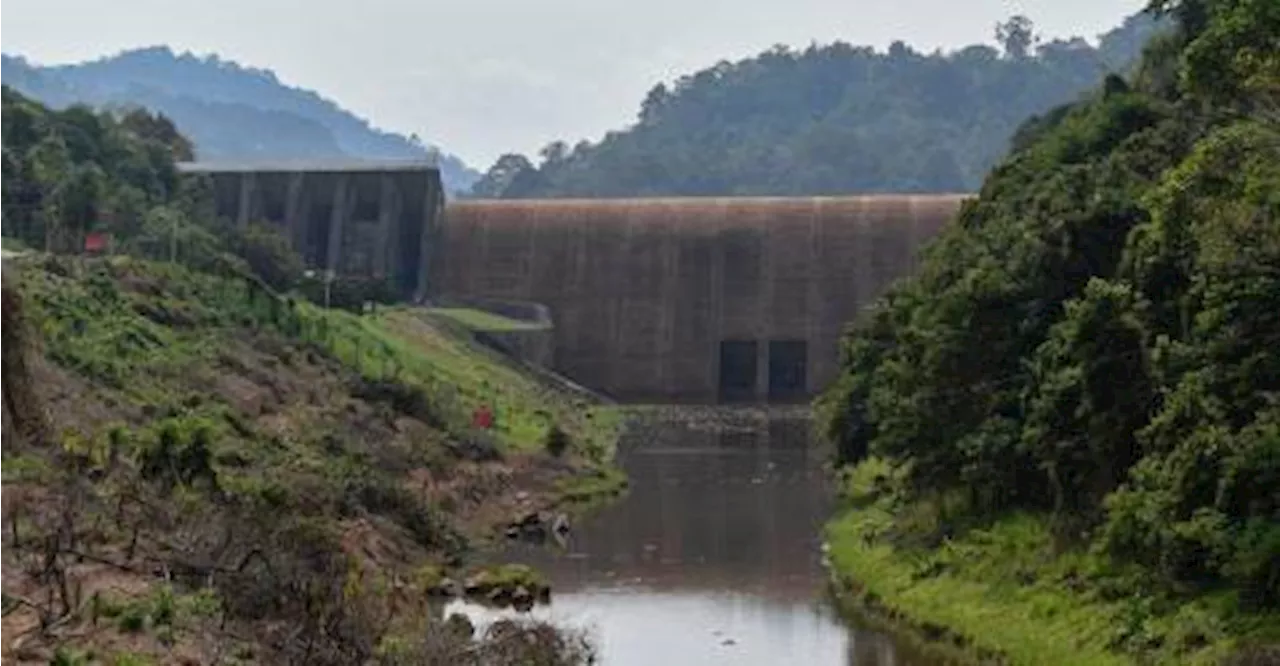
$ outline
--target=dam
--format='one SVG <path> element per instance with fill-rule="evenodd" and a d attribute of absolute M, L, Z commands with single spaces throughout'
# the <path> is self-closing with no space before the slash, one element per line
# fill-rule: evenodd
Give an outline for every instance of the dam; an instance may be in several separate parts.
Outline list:
<path fill-rule="evenodd" d="M 786 403 L 806 400 L 836 376 L 840 333 L 895 280 L 915 271 L 919 250 L 955 216 L 968 194 L 770 197 L 513 200 L 462 200 L 446 203 L 437 168 L 427 163 L 367 162 L 255 164 L 197 163 L 179 165 L 185 173 L 210 178 L 217 215 L 242 225 L 254 220 L 278 225 L 308 266 L 341 275 L 386 278 L 401 298 L 416 302 L 477 300 L 544 307 L 554 328 L 546 356 L 552 369 L 585 386 L 621 401 L 663 403 Z"/>
<path fill-rule="evenodd" d="M 967 195 L 888 195 L 803 198 L 685 198 L 675 199 L 459 201 L 445 206 L 431 281 L 435 294 L 537 302 L 548 307 L 554 320 L 554 369 L 582 384 L 624 401 L 669 403 L 792 402 L 806 399 L 836 376 L 838 339 L 845 328 L 892 283 L 915 270 L 918 250 L 953 218 Z"/>

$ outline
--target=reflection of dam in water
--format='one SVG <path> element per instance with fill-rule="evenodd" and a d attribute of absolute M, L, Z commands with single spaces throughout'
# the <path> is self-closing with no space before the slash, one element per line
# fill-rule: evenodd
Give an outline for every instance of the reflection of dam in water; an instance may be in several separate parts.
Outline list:
<path fill-rule="evenodd" d="M 566 625 L 591 628 L 607 664 L 838 664 L 918 666 L 927 662 L 907 657 L 888 637 L 846 625 L 825 603 L 825 576 L 820 563 L 821 527 L 832 510 L 832 489 L 823 466 L 827 451 L 812 440 L 805 410 L 772 411 L 699 409 L 666 411 L 638 420 L 627 432 L 618 454 L 630 478 L 630 494 L 577 524 L 564 550 L 518 544 L 492 556 L 496 561 L 524 561 L 541 569 L 553 582 L 552 605 L 535 610 L 535 614 Z M 456 602 L 449 610 L 464 610 L 478 620 L 493 617 L 495 613 Z"/>
<path fill-rule="evenodd" d="M 735 424 L 723 429 L 689 430 L 674 448 L 664 446 L 661 437 L 637 439 L 623 453 L 631 483 L 644 501 L 626 501 L 609 512 L 609 519 L 594 523 L 573 545 L 593 554 L 581 563 L 588 575 L 612 571 L 619 576 L 633 574 L 643 579 L 646 586 L 661 589 L 669 586 L 745 590 L 789 598 L 810 597 L 813 568 L 818 560 L 819 529 L 831 506 L 827 479 L 821 468 L 821 451 L 809 445 L 809 422 L 801 418 L 758 419 L 764 423 Z"/>

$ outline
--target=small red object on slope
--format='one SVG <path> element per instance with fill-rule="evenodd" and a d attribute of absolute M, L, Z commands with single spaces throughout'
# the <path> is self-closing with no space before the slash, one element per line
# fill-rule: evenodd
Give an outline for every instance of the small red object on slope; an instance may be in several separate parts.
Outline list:
<path fill-rule="evenodd" d="M 103 252 L 107 249 L 110 238 L 108 234 L 97 232 L 88 232 L 84 238 L 84 250 L 86 253 L 97 254 Z"/>
<path fill-rule="evenodd" d="M 493 423 L 493 414 L 487 405 L 482 405 L 474 411 L 472 423 L 473 427 L 486 430 L 491 428 Z"/>

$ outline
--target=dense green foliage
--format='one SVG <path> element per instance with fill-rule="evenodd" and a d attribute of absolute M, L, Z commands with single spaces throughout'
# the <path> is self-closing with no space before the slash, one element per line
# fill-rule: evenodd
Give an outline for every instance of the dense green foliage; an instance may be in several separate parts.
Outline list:
<path fill-rule="evenodd" d="M 30 248 L 59 252 L 80 252 L 90 232 L 102 232 L 111 236 L 112 251 L 146 258 L 176 261 L 198 270 L 222 274 L 251 272 L 277 292 L 296 290 L 308 299 L 358 311 L 368 301 L 387 302 L 395 299 L 389 284 L 379 279 L 341 276 L 331 282 L 328 297 L 321 276 L 307 274 L 302 261 L 276 226 L 254 221 L 242 228 L 214 217 L 208 181 L 194 177 L 180 177 L 174 160 L 191 159 L 192 145 L 166 116 L 137 108 L 113 112 L 99 112 L 78 104 L 62 110 L 52 110 L 6 86 L 3 92 L 3 186 L 4 236 Z"/>
<path fill-rule="evenodd" d="M 6 55 L 3 59 L 3 79 L 8 85 L 57 109 L 78 103 L 100 106 L 141 106 L 167 115 L 193 140 L 200 159 L 257 160 L 309 159 L 411 159 L 424 157 L 428 150 L 414 139 L 379 130 L 317 93 L 283 84 L 271 71 L 248 68 L 213 56 L 201 58 L 189 53 L 176 54 L 167 47 L 153 47 L 124 52 L 108 58 L 74 65 L 43 67 Z M 442 180 L 449 189 L 465 190 L 479 176 L 453 155 L 440 154 Z"/>
<path fill-rule="evenodd" d="M 138 236 L 154 219 L 177 213 L 165 207 L 180 206 L 185 194 L 173 161 L 190 155 L 191 146 L 165 117 L 135 109 L 120 115 L 98 113 L 84 106 L 73 106 L 61 111 L 51 111 L 5 86 L 3 90 L 3 207 L 5 235 L 20 239 L 29 246 L 64 251 L 80 247 L 85 233 L 99 230 Z"/>
<path fill-rule="evenodd" d="M 1252 614 L 1280 604 L 1280 359 L 1273 351 L 1280 339 L 1280 4 L 1270 0 L 1156 0 L 1152 9 L 1174 14 L 1179 30 L 1152 43 L 1141 66 L 1127 81 L 1113 76 L 1090 97 L 1021 129 L 1018 150 L 990 174 L 979 195 L 928 250 L 919 274 L 897 285 L 843 345 L 843 375 L 820 402 L 825 427 L 847 463 L 873 455 L 890 462 L 901 507 L 941 500 L 947 507 L 940 529 L 948 534 L 1017 510 L 1050 517 L 1063 542 L 1098 553 L 1110 564 L 1098 580 L 1123 573 L 1130 592 L 1154 595 L 1157 604 L 1224 594 L 1232 613 Z"/>
<path fill-rule="evenodd" d="M 652 89 L 642 103 L 636 124 L 624 131 L 611 132 L 596 144 L 585 142 L 571 148 L 560 141 L 544 147 L 538 167 L 521 155 L 504 155 L 473 188 L 473 195 L 489 197 L 816 194 L 868 192 L 954 192 L 975 190 L 990 167 L 1005 153 L 1015 129 L 1023 120 L 1074 99 L 1106 71 L 1125 71 L 1158 24 L 1139 14 L 1107 34 L 1094 46 L 1079 38 L 1037 44 L 1032 23 L 1024 17 L 1014 17 L 996 31 L 1004 51 L 978 44 L 950 53 L 922 54 L 897 41 L 885 53 L 840 42 L 797 50 L 780 46 L 736 63 L 725 62 Z"/>

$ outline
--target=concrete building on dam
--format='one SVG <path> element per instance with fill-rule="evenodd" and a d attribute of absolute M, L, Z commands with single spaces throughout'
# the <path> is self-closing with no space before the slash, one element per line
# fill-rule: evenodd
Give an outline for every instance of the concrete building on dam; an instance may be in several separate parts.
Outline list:
<path fill-rule="evenodd" d="M 954 216 L 966 195 L 905 195 L 820 198 L 700 198 L 605 200 L 461 201 L 446 207 L 431 280 L 434 294 L 537 302 L 548 306 L 554 319 L 554 368 L 577 382 L 622 400 L 667 402 L 792 401 L 807 398 L 835 377 L 840 332 L 894 280 L 914 270 L 918 249 Z"/>
<path fill-rule="evenodd" d="M 427 293 L 433 236 L 441 218 L 444 201 L 439 170 L 428 162 L 373 162 L 343 161 L 323 163 L 226 163 L 206 162 L 180 163 L 181 172 L 210 178 L 217 215 L 243 225 L 252 221 L 278 224 L 308 267 L 343 275 L 391 279 L 401 297 L 421 298 Z"/>

